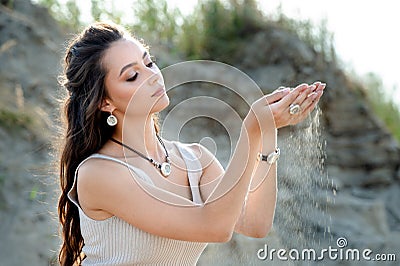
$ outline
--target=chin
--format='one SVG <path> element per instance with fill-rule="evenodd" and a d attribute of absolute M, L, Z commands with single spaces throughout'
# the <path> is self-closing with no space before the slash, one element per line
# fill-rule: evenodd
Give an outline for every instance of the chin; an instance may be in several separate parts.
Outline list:
<path fill-rule="evenodd" d="M 168 96 L 166 95 L 168 94 L 164 94 L 163 96 L 158 99 L 157 100 L 152 109 L 152 112 L 156 113 L 161 111 L 165 109 L 169 105 L 170 101 Z"/>

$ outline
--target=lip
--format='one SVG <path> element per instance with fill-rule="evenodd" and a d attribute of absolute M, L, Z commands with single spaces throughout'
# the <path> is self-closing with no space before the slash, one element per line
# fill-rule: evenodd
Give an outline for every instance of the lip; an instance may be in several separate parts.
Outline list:
<path fill-rule="evenodd" d="M 165 90 L 162 86 L 161 88 L 159 88 L 156 92 L 151 95 L 151 97 L 155 97 L 163 95 L 166 91 Z"/>

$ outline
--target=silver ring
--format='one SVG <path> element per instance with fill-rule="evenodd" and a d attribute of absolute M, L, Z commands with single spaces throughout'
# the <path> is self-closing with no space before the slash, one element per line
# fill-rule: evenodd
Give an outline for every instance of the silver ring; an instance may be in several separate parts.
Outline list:
<path fill-rule="evenodd" d="M 300 108 L 301 109 L 299 104 L 291 104 L 289 107 L 289 113 L 292 115 L 294 115 L 300 112 Z"/>

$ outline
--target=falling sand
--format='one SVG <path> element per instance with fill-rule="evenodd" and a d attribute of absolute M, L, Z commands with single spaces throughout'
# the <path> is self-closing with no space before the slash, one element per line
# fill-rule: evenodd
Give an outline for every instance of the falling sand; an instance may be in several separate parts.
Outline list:
<path fill-rule="evenodd" d="M 282 148 L 282 155 L 279 162 L 278 173 L 278 196 L 274 226 L 285 248 L 318 248 L 323 243 L 331 242 L 332 238 L 330 225 L 331 218 L 327 213 L 327 205 L 333 200 L 332 193 L 332 185 L 325 168 L 326 153 L 325 152 L 326 143 L 323 139 L 320 121 L 321 111 L 318 107 L 306 121 L 297 126 L 287 129 L 279 139 L 278 143 Z"/>

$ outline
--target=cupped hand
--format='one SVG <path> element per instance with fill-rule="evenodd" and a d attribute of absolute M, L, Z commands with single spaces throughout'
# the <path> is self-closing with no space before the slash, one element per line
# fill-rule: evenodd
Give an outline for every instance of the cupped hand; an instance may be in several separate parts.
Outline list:
<path fill-rule="evenodd" d="M 299 123 L 305 119 L 317 105 L 321 97 L 326 86 L 326 84 L 318 81 L 312 84 L 313 85 L 303 84 L 299 85 L 295 88 L 288 94 L 277 102 L 270 104 L 270 107 L 274 117 L 276 126 L 277 128 L 281 128 L 290 125 L 294 125 Z"/>
<path fill-rule="evenodd" d="M 262 133 L 271 129 L 271 127 L 280 128 L 290 125 L 294 125 L 304 120 L 310 113 L 314 109 L 323 93 L 326 84 L 318 81 L 311 85 L 305 84 L 301 84 L 292 90 L 288 88 L 281 88 L 259 99 L 252 104 L 251 110 L 245 119 L 245 123 L 248 129 L 252 131 L 258 131 Z M 298 112 L 294 114 L 289 111 L 292 105 L 298 105 Z"/>

